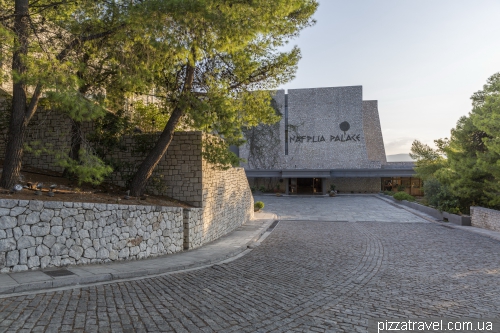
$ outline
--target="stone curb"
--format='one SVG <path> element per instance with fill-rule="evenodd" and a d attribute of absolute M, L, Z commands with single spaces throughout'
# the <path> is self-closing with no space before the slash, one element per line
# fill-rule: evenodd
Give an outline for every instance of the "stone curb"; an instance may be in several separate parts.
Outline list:
<path fill-rule="evenodd" d="M 389 200 L 381 195 L 377 195 L 377 198 L 391 204 L 396 205 L 401 208 L 430 222 L 441 225 L 447 227 L 466 231 L 471 232 L 485 236 L 490 238 L 496 240 L 500 241 L 500 232 L 479 228 L 472 226 L 463 226 L 435 219 L 435 218 L 426 214 L 400 204 L 396 201 Z"/>
<path fill-rule="evenodd" d="M 206 247 L 210 246 L 208 253 L 217 249 L 217 243 L 231 239 L 238 241 L 238 237 L 243 242 L 238 248 L 234 248 L 226 252 L 216 254 L 208 259 L 195 260 L 195 262 L 190 264 L 183 264 L 167 267 L 157 267 L 145 269 L 132 268 L 118 272 L 97 274 L 86 276 L 78 276 L 56 277 L 51 280 L 39 281 L 33 281 L 7 286 L 0 284 L 0 296 L 3 298 L 12 294 L 27 292 L 45 291 L 50 292 L 50 289 L 73 286 L 83 286 L 95 283 L 107 282 L 166 274 L 215 264 L 226 260 L 236 256 L 249 249 L 253 243 L 260 245 L 259 240 L 265 233 L 269 233 L 268 228 L 276 218 L 275 214 L 272 219 L 265 218 L 261 219 L 264 223 L 255 231 L 243 231 L 244 235 L 235 235 L 236 230 L 225 236 L 200 248 L 167 256 L 152 258 L 155 260 L 163 260 L 168 261 L 175 257 L 176 259 L 195 254 L 201 250 L 206 251 Z M 134 263 L 141 262 L 141 260 L 134 261 L 115 263 L 115 265 L 125 266 Z M 33 272 L 44 272 L 44 270 L 38 270 L 26 272 L 12 273 L 18 275 L 27 275 Z M 68 269 L 75 268 L 84 268 L 87 266 L 69 266 Z M 100 267 L 112 267 L 113 263 L 108 265 L 97 265 Z M 251 241 L 245 241 L 250 235 Z M 145 259 L 144 262 L 146 262 L 151 259 Z"/>

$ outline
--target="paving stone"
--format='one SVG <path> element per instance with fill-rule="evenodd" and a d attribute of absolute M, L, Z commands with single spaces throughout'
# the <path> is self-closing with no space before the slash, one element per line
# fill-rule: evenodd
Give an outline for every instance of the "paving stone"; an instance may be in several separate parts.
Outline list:
<path fill-rule="evenodd" d="M 449 318 L 500 318 L 500 242 L 462 229 L 450 229 L 421 219 L 375 198 L 357 198 L 311 203 L 319 220 L 306 220 L 310 207 L 301 199 L 292 198 L 284 201 L 267 200 L 266 209 L 283 217 L 270 235 L 249 253 L 233 261 L 198 270 L 138 280 L 5 298 L 0 303 L 0 328 L 15 332 L 25 327 L 17 318 L 29 318 L 33 332 L 41 328 L 77 332 L 91 331 L 138 332 L 367 332 L 368 320 L 372 318 L 390 319 Z M 145 269 L 159 265 L 154 260 L 127 263 Z M 96 266 L 91 273 L 98 274 L 98 269 L 107 270 L 106 266 Z M 292 207 L 288 213 L 284 207 Z"/>

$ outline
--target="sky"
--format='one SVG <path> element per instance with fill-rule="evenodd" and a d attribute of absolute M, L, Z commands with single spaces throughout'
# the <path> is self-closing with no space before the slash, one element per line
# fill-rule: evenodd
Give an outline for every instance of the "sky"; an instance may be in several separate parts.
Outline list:
<path fill-rule="evenodd" d="M 419 140 L 432 146 L 435 139 L 448 137 L 459 118 L 471 112 L 471 95 L 482 88 L 488 78 L 500 70 L 500 0 L 319 0 L 320 5 L 315 15 L 316 25 L 302 31 L 300 36 L 289 44 L 300 46 L 302 56 L 296 78 L 279 89 L 289 89 L 363 85 L 363 100 L 378 100 L 380 118 L 387 155 L 409 153 L 413 140 Z"/>

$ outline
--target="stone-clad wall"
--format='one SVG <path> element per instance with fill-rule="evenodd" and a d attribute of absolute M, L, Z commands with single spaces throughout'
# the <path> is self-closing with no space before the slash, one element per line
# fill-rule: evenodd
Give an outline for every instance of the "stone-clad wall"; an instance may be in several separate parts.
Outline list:
<path fill-rule="evenodd" d="M 253 197 L 243 168 L 233 168 L 225 171 L 213 169 L 204 165 L 203 178 L 203 199 L 204 207 L 201 209 L 194 208 L 184 210 L 184 222 L 185 234 L 184 245 L 185 249 L 193 249 L 213 241 L 225 235 L 239 227 L 248 220 L 253 219 L 254 216 Z"/>
<path fill-rule="evenodd" d="M 367 153 L 366 136 L 364 132 L 362 90 L 362 86 L 353 86 L 349 87 L 320 88 L 308 89 L 288 89 L 288 122 L 295 131 L 289 131 L 288 156 L 285 156 L 287 169 L 308 169 L 367 168 L 376 167 L 376 163 L 369 161 Z M 307 136 L 302 142 L 290 141 L 292 136 Z M 340 124 L 348 121 L 350 128 L 345 131 L 341 130 Z M 337 135 L 341 140 L 331 140 L 332 136 L 336 139 Z M 352 141 L 351 136 L 360 138 Z M 325 141 L 319 141 L 322 136 Z M 310 141 L 308 137 L 313 137 Z"/>
<path fill-rule="evenodd" d="M 217 170 L 212 168 L 204 161 L 203 176 L 203 244 L 213 241 L 239 227 L 248 220 L 253 219 L 254 213 L 254 203 L 252 194 L 243 168 L 234 168 L 227 170 Z"/>
<path fill-rule="evenodd" d="M 185 202 L 196 207 L 202 207 L 202 157 L 201 153 L 202 145 L 202 132 L 176 132 L 167 152 L 160 161 L 154 171 L 150 181 L 147 187 L 147 191 L 154 194 L 165 195 Z M 112 159 L 119 162 L 123 165 L 130 165 L 128 171 L 125 166 L 119 171 L 114 172 L 111 177 L 111 181 L 116 184 L 125 187 L 126 184 L 124 175 L 132 175 L 132 173 L 140 164 L 144 158 L 144 154 L 138 151 L 138 139 L 133 137 L 124 137 L 122 140 L 122 149 L 114 151 L 111 155 Z M 158 135 L 143 135 L 142 138 L 151 142 Z"/>
<path fill-rule="evenodd" d="M 183 209 L 176 207 L 142 206 L 128 205 L 36 201 L 0 199 L 0 272 L 20 271 L 40 268 L 92 263 L 103 263 L 118 260 L 147 258 L 181 251 L 183 247 Z"/>
<path fill-rule="evenodd" d="M 368 159 L 372 161 L 379 161 L 383 164 L 387 163 L 385 149 L 383 140 L 381 127 L 378 109 L 378 101 L 363 101 L 363 125 L 366 138 L 366 144 Z"/>
<path fill-rule="evenodd" d="M 500 211 L 475 206 L 470 208 L 471 212 L 471 224 L 472 226 L 491 230 L 500 232 Z"/>

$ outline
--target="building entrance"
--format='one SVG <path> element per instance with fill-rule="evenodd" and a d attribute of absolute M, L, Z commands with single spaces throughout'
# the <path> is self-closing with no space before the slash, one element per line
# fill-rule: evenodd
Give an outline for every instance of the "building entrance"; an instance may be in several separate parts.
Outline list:
<path fill-rule="evenodd" d="M 322 179 L 318 178 L 297 178 L 297 194 L 322 194 Z"/>

